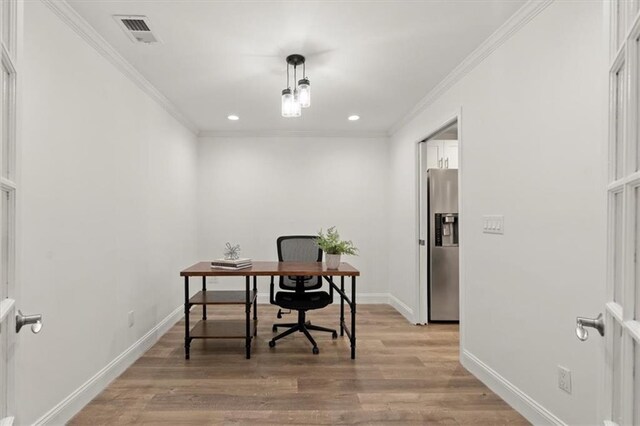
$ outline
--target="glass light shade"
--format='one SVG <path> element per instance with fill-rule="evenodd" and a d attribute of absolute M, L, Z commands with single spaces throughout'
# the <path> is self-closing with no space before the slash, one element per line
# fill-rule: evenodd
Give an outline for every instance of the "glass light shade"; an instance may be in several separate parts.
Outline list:
<path fill-rule="evenodd" d="M 299 93 L 297 89 L 294 89 L 293 100 L 293 110 L 292 117 L 300 117 L 301 115 L 301 107 Z"/>
<path fill-rule="evenodd" d="M 310 106 L 310 81 L 306 78 L 302 78 L 304 79 L 299 80 L 297 89 L 299 93 L 299 96 L 301 107 L 306 108 Z"/>
<path fill-rule="evenodd" d="M 291 91 L 291 89 L 287 88 L 282 91 L 282 106 L 281 112 L 283 117 L 293 117 L 294 109 L 294 97 Z"/>

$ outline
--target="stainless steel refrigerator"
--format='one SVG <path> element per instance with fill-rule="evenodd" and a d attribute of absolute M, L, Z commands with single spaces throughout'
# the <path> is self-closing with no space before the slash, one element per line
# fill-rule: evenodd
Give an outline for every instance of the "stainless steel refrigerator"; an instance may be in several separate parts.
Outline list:
<path fill-rule="evenodd" d="M 428 253 L 429 262 L 428 267 L 428 303 L 429 321 L 459 321 L 459 238 L 458 227 L 459 223 L 458 210 L 458 169 L 428 169 L 427 174 L 428 200 L 428 230 L 429 234 Z"/>

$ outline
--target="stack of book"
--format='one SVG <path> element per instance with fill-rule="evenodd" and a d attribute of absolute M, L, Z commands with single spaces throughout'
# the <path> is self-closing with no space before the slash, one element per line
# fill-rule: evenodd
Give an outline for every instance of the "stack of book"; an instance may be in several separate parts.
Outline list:
<path fill-rule="evenodd" d="M 232 270 L 237 270 L 247 268 L 252 266 L 252 262 L 250 258 L 240 258 L 232 260 L 224 259 L 217 259 L 211 262 L 211 266 L 212 268 Z"/>

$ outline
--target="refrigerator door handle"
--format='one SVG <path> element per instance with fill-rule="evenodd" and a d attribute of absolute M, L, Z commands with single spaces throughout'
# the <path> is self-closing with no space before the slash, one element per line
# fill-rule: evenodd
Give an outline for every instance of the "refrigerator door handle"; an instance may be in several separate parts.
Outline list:
<path fill-rule="evenodd" d="M 447 168 L 448 170 L 449 166 L 449 162 L 447 157 L 445 160 L 445 168 Z"/>

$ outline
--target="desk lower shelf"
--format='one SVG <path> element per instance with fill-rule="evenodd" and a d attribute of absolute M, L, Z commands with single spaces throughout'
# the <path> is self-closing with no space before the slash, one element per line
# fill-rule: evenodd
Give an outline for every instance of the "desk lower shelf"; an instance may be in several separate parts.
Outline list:
<path fill-rule="evenodd" d="M 227 304 L 246 304 L 246 295 L 245 291 L 199 291 L 189 299 L 189 305 L 204 305 Z M 249 303 L 253 303 L 257 295 L 256 291 L 250 291 Z"/>
<path fill-rule="evenodd" d="M 239 338 L 246 339 L 246 322 L 243 320 L 201 320 L 190 330 L 189 337 L 193 339 L 204 338 L 217 338 L 222 339 Z M 251 327 L 252 334 L 255 334 L 257 327 L 257 320 L 252 320 Z"/>

